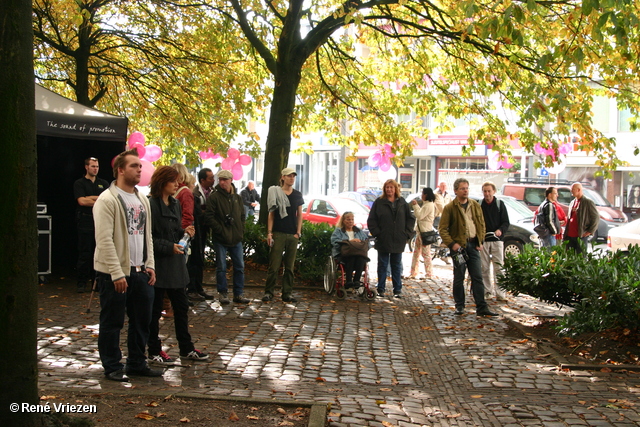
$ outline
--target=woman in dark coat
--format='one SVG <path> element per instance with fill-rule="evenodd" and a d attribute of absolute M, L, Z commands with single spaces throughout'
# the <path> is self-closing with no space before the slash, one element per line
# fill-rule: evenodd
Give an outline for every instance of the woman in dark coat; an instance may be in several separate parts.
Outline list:
<path fill-rule="evenodd" d="M 159 338 L 159 321 L 163 305 L 163 300 L 165 293 L 171 301 L 174 312 L 174 322 L 181 358 L 187 358 L 195 360 L 206 360 L 209 356 L 195 349 L 189 333 L 188 318 L 188 300 L 186 294 L 186 286 L 189 281 L 183 249 L 178 243 L 186 231 L 192 238 L 196 231 L 192 225 L 182 229 L 181 224 L 182 213 L 179 203 L 173 196 L 178 188 L 178 172 L 170 166 L 162 166 L 155 171 L 151 179 L 150 188 L 150 198 L 153 242 L 157 279 L 154 288 L 155 294 L 148 343 L 150 363 L 166 364 L 174 362 L 162 349 L 162 344 Z"/>
<path fill-rule="evenodd" d="M 394 298 L 401 298 L 402 286 L 402 253 L 408 240 L 412 235 L 415 222 L 415 218 L 409 205 L 401 195 L 399 183 L 391 179 L 385 182 L 382 195 L 373 203 L 368 219 L 369 231 L 376 240 L 375 245 L 378 255 L 378 297 L 384 296 L 388 265 L 391 264 L 391 269 Z"/>

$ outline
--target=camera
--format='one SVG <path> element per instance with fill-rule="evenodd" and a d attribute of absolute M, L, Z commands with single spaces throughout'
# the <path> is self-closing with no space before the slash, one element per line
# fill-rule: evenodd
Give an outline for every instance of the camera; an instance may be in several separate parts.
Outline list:
<path fill-rule="evenodd" d="M 232 215 L 230 214 L 226 214 L 225 217 L 225 225 L 230 226 L 234 223 L 234 219 Z"/>
<path fill-rule="evenodd" d="M 458 268 L 465 265 L 469 258 L 469 257 L 466 251 L 463 247 L 461 247 L 455 252 L 451 253 L 451 257 L 453 261 L 454 265 L 454 267 Z"/>

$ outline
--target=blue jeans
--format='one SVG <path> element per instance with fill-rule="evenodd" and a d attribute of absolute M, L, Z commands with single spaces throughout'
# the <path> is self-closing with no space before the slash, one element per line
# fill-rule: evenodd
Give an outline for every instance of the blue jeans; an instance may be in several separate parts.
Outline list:
<path fill-rule="evenodd" d="M 468 244 L 465 249 L 469 257 L 468 261 L 463 265 L 457 268 L 454 265 L 453 294 L 456 308 L 464 309 L 465 303 L 465 289 L 464 287 L 465 273 L 468 269 L 472 284 L 472 291 L 476 307 L 476 313 L 485 310 L 487 306 L 484 295 L 484 285 L 482 275 L 482 263 L 480 254 L 474 244 Z"/>
<path fill-rule="evenodd" d="M 244 270 L 243 249 L 242 242 L 238 242 L 235 246 L 225 246 L 219 243 L 214 243 L 214 248 L 216 255 L 216 269 L 217 291 L 220 293 L 228 293 L 228 287 L 226 274 L 227 270 L 227 253 L 230 255 L 233 267 L 233 292 L 234 296 L 239 296 L 244 294 Z"/>
<path fill-rule="evenodd" d="M 391 273 L 394 294 L 400 294 L 402 291 L 402 283 L 401 279 L 402 273 L 402 253 L 387 253 L 378 251 L 378 264 L 377 268 L 378 280 L 378 284 L 377 288 L 379 293 L 385 293 L 385 286 L 387 275 L 387 270 L 390 263 Z"/>
<path fill-rule="evenodd" d="M 550 235 L 548 236 L 540 239 L 541 245 L 543 247 L 551 247 L 556 245 L 557 243 L 556 236 L 554 235 Z"/>
<path fill-rule="evenodd" d="M 128 336 L 127 340 L 128 352 L 126 363 L 128 369 L 143 369 L 146 365 L 145 351 L 149 335 L 149 328 L 154 298 L 154 287 L 148 284 L 149 276 L 143 272 L 133 272 L 126 279 L 128 286 L 125 293 L 117 293 L 109 274 L 97 273 L 97 278 L 101 304 L 98 346 L 100 356 L 106 375 L 125 366 L 121 363 L 122 356 L 120 345 L 120 332 L 124 325 L 125 310 L 128 318 Z"/>

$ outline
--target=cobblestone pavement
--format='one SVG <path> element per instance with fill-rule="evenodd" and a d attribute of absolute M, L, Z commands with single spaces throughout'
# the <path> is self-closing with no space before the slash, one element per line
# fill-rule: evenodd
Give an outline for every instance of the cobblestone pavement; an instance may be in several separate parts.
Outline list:
<path fill-rule="evenodd" d="M 262 303 L 262 287 L 247 287 L 246 296 L 253 299 L 250 304 L 221 306 L 216 302 L 199 302 L 190 313 L 191 333 L 197 348 L 211 353 L 210 363 L 185 361 L 166 370 L 164 378 L 134 379 L 129 384 L 105 381 L 97 350 L 99 308 L 95 300 L 90 314 L 85 313 L 89 294 L 75 294 L 73 283 L 41 285 L 38 347 L 41 388 L 70 388 L 114 391 L 134 386 L 138 394 L 147 391 L 186 391 L 205 395 L 316 401 L 330 404 L 330 426 L 636 426 L 640 424 L 640 375 L 630 372 L 560 371 L 548 354 L 541 354 L 530 341 L 510 331 L 507 320 L 522 321 L 532 317 L 558 314 L 558 309 L 525 297 L 509 297 L 508 302 L 490 305 L 502 315 L 497 318 L 477 318 L 469 298 L 466 316 L 454 317 L 451 293 L 451 268 L 436 260 L 434 266 L 436 281 L 405 281 L 404 299 L 380 298 L 371 302 L 360 301 L 351 295 L 341 301 L 319 290 L 302 289 L 294 293 L 301 301 L 293 304 L 280 302 Z M 172 320 L 163 320 L 161 330 L 168 353 L 175 359 L 178 355 Z"/>

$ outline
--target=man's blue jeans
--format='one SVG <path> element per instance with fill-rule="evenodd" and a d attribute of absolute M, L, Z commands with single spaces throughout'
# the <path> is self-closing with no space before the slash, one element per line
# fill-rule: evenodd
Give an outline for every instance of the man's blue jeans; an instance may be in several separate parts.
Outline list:
<path fill-rule="evenodd" d="M 216 269 L 217 291 L 220 293 L 228 293 L 228 286 L 226 274 L 227 272 L 227 252 L 230 256 L 233 267 L 233 296 L 239 296 L 244 294 L 244 270 L 243 249 L 242 242 L 238 242 L 235 246 L 225 246 L 219 243 L 214 243 L 214 248 L 216 255 Z"/>
<path fill-rule="evenodd" d="M 387 275 L 387 270 L 390 262 L 391 270 L 391 274 L 394 294 L 401 294 L 402 290 L 402 283 L 401 279 L 403 266 L 402 263 L 402 253 L 387 253 L 378 251 L 378 264 L 377 268 L 378 280 L 378 284 L 377 288 L 379 293 L 384 293 Z"/>
<path fill-rule="evenodd" d="M 465 249 L 469 257 L 468 261 L 463 265 L 457 268 L 454 265 L 453 294 L 456 308 L 463 309 L 465 305 L 465 290 L 464 285 L 465 277 L 465 273 L 468 269 L 472 284 L 472 291 L 476 307 L 476 313 L 485 310 L 487 306 L 484 295 L 484 287 L 482 275 L 482 263 L 480 254 L 474 244 L 468 244 Z"/>
<path fill-rule="evenodd" d="M 97 278 L 101 304 L 98 346 L 100 356 L 106 375 L 125 366 L 121 363 L 122 356 L 120 345 L 120 332 L 124 325 L 125 310 L 128 318 L 128 334 L 127 343 L 128 349 L 127 362 L 127 368 L 135 370 L 144 368 L 146 364 L 146 358 L 145 353 L 149 332 L 154 294 L 154 287 L 148 284 L 149 277 L 146 273 L 133 271 L 127 279 L 128 286 L 125 293 L 117 293 L 109 274 L 97 273 Z"/>
<path fill-rule="evenodd" d="M 554 235 L 549 235 L 549 236 L 542 238 L 540 238 L 541 246 L 544 247 L 551 247 L 556 245 L 557 243 L 556 236 Z"/>

